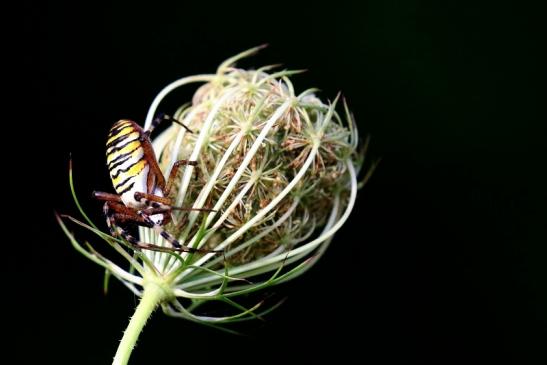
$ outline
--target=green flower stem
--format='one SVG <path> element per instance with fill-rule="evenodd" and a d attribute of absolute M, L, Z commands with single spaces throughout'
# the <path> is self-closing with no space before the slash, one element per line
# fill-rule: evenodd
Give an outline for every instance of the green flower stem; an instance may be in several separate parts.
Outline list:
<path fill-rule="evenodd" d="M 145 284 L 143 294 L 134 314 L 131 319 L 118 348 L 113 361 L 113 365 L 126 365 L 128 362 L 132 351 L 142 330 L 148 319 L 160 303 L 169 297 L 169 292 L 159 283 L 152 281 Z"/>

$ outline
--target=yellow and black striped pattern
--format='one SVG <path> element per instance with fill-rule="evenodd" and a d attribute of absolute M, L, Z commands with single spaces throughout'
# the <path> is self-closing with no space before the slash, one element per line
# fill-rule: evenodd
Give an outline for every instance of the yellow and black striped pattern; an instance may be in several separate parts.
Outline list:
<path fill-rule="evenodd" d="M 108 136 L 106 147 L 107 164 L 114 187 L 117 193 L 124 198 L 124 194 L 136 191 L 147 191 L 142 189 L 145 187 L 148 170 L 147 162 L 145 158 L 141 140 L 142 130 L 137 124 L 129 120 L 121 120 L 113 125 Z"/>

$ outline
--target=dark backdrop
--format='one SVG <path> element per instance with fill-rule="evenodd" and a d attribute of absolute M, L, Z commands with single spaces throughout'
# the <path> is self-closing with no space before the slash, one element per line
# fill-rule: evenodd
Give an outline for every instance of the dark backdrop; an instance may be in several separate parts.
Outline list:
<path fill-rule="evenodd" d="M 142 121 L 153 97 L 165 84 L 185 75 L 213 72 L 220 61 L 249 47 L 268 42 L 270 47 L 240 65 L 249 67 L 281 62 L 290 68 L 305 68 L 310 71 L 293 79 L 298 90 L 317 85 L 323 98 L 332 98 L 341 89 L 358 119 L 361 136 L 372 135 L 371 155 L 384 159 L 369 185 L 361 192 L 355 210 L 320 263 L 306 275 L 277 290 L 289 300 L 265 321 L 246 328 L 247 336 L 236 337 L 157 313 L 146 327 L 131 364 L 236 361 L 246 363 L 298 361 L 316 362 L 332 355 L 341 362 L 427 364 L 507 362 L 518 364 L 544 363 L 547 334 L 547 258 L 545 152 L 543 75 L 541 11 L 523 5 L 417 1 L 363 1 L 356 5 L 337 4 L 300 6 L 277 3 L 224 4 L 186 3 L 177 6 L 137 5 L 133 2 L 83 6 L 27 4 L 23 27 L 30 43 L 23 43 L 27 75 L 32 77 L 24 117 L 14 124 L 17 133 L 26 136 L 31 147 L 17 153 L 31 162 L 31 167 L 22 172 L 29 205 L 38 206 L 20 220 L 29 245 L 21 249 L 25 258 L 10 260 L 8 267 L 22 293 L 14 305 L 27 311 L 14 317 L 21 332 L 16 338 L 30 348 L 19 355 L 65 364 L 108 364 L 137 301 L 126 289 L 113 281 L 108 297 L 102 294 L 102 271 L 73 250 L 54 221 L 52 211 L 75 213 L 67 183 L 67 157 L 72 153 L 80 196 L 96 221 L 101 219 L 100 205 L 86 198 L 93 189 L 111 190 L 104 160 L 104 143 L 109 126 L 121 117 Z M 161 109 L 167 112 L 191 96 L 191 87 L 173 96 Z"/>

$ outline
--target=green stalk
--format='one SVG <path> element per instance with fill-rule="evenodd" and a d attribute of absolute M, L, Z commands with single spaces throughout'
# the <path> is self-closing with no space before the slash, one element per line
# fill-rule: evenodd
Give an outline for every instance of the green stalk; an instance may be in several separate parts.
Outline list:
<path fill-rule="evenodd" d="M 160 303 L 169 297 L 169 292 L 158 283 L 154 282 L 148 282 L 145 285 L 143 294 L 134 314 L 131 319 L 118 348 L 113 361 L 113 365 L 126 365 L 128 362 L 132 351 L 142 330 L 148 319 Z"/>

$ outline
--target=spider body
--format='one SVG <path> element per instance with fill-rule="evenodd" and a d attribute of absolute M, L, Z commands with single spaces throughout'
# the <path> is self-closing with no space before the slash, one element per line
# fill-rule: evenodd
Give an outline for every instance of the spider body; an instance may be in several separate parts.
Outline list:
<path fill-rule="evenodd" d="M 127 120 L 121 120 L 114 124 L 109 133 L 106 148 L 107 167 L 108 167 L 114 188 L 126 207 L 137 209 L 147 209 L 146 202 L 135 198 L 135 193 L 143 193 L 152 194 L 157 197 L 164 197 L 165 182 L 159 168 L 150 142 L 141 127 L 133 121 Z M 157 224 L 163 225 L 167 223 L 168 215 L 159 213 L 149 217 Z"/>
<path fill-rule="evenodd" d="M 203 250 L 182 246 L 175 237 L 165 230 L 163 226 L 170 222 L 172 210 L 191 210 L 212 211 L 208 209 L 174 208 L 169 195 L 179 168 L 184 165 L 196 165 L 197 161 L 180 160 L 175 163 L 166 181 L 160 169 L 151 144 L 149 136 L 155 127 L 163 120 L 169 120 L 179 124 L 191 132 L 185 125 L 170 117 L 161 114 L 153 122 L 150 128 L 146 131 L 133 121 L 123 119 L 115 123 L 110 130 L 106 145 L 106 160 L 113 186 L 117 194 L 101 192 L 93 192 L 93 196 L 99 200 L 105 201 L 103 208 L 111 234 L 115 236 L 120 235 L 137 248 L 161 251 L 211 252 L 218 251 Z M 165 247 L 139 241 L 124 229 L 120 227 L 120 223 L 134 223 L 141 226 L 152 228 L 170 243 L 172 247 Z"/>

